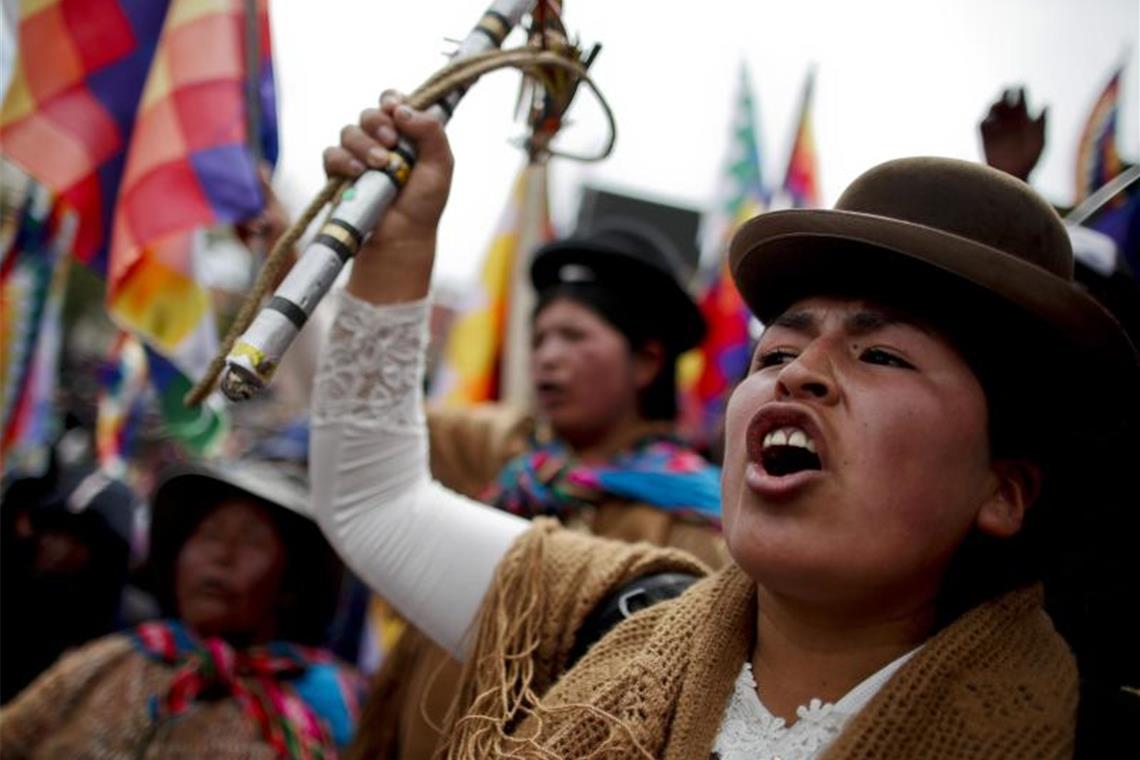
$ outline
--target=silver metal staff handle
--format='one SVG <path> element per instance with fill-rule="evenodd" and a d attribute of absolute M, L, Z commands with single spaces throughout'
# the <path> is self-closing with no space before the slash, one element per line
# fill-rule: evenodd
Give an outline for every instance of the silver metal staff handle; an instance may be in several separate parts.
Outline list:
<path fill-rule="evenodd" d="M 343 193 L 318 234 L 226 357 L 226 366 L 219 386 L 233 402 L 248 399 L 267 385 L 285 353 L 317 306 L 403 186 L 416 160 L 413 146 L 402 138 L 390 155 L 390 164 L 382 170 L 367 170 Z M 454 58 L 459 60 L 500 47 L 508 34 L 535 5 L 536 0 L 495 0 L 472 31 L 461 43 Z M 425 110 L 426 115 L 446 124 L 463 94 L 462 88 Z"/>

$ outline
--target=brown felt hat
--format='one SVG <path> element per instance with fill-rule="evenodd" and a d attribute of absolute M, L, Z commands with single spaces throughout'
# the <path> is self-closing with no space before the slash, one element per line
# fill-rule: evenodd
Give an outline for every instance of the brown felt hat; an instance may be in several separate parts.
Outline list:
<path fill-rule="evenodd" d="M 731 268 L 741 294 L 760 321 L 769 321 L 799 299 L 835 288 L 853 294 L 865 287 L 873 293 L 910 291 L 907 300 L 962 310 L 963 315 L 993 314 L 995 327 L 1015 321 L 1048 336 L 1046 343 L 1061 344 L 1106 362 L 1120 381 L 1134 382 L 1139 375 L 1135 349 L 1113 316 L 1074 283 L 1072 249 L 1065 227 L 1051 206 L 1022 181 L 980 164 L 947 158 L 919 157 L 889 161 L 872 168 L 853 181 L 832 210 L 785 210 L 762 214 L 742 226 L 731 243 Z"/>

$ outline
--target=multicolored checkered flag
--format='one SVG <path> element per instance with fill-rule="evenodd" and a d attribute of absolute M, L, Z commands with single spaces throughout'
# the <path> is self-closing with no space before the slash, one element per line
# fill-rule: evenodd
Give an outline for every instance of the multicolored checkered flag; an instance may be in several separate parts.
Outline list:
<path fill-rule="evenodd" d="M 118 324 L 140 336 L 182 375 L 195 377 L 207 364 L 218 342 L 209 295 L 196 276 L 194 232 L 203 228 L 254 217 L 263 205 L 257 162 L 277 159 L 276 125 L 267 0 L 25 0 L 20 7 L 18 61 L 0 113 L 0 143 L 6 156 L 58 195 L 59 201 L 79 216 L 71 254 L 107 280 L 107 309 Z"/>

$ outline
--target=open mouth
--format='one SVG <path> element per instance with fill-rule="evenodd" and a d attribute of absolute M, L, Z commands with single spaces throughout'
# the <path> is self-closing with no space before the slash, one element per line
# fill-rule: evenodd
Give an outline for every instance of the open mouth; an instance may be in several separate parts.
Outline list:
<path fill-rule="evenodd" d="M 767 473 L 777 478 L 808 470 L 822 470 L 822 462 L 817 452 L 816 445 L 806 430 L 796 426 L 785 426 L 768 432 L 761 441 L 759 462 Z"/>
<path fill-rule="evenodd" d="M 548 381 L 537 382 L 535 387 L 536 393 L 540 401 L 547 403 L 556 402 L 562 400 L 565 396 L 565 389 L 562 384 Z"/>
<path fill-rule="evenodd" d="M 231 594 L 229 587 L 224 583 L 215 579 L 207 579 L 197 584 L 194 588 L 195 592 L 201 596 L 228 598 Z"/>

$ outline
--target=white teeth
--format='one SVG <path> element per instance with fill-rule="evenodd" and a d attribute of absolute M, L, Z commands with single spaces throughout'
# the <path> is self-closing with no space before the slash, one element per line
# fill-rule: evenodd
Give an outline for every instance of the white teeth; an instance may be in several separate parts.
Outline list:
<path fill-rule="evenodd" d="M 775 446 L 792 446 L 806 449 L 814 454 L 816 450 L 816 446 L 813 440 L 801 429 L 797 427 L 785 427 L 768 433 L 763 440 L 763 448 Z"/>

